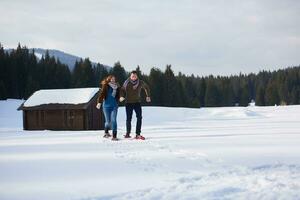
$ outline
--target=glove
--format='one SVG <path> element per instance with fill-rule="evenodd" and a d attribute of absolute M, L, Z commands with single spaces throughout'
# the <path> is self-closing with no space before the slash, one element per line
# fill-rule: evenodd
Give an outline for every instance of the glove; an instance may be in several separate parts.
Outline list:
<path fill-rule="evenodd" d="M 99 109 L 100 109 L 101 105 L 101 103 L 97 103 L 96 108 Z"/>
<path fill-rule="evenodd" d="M 126 99 L 124 97 L 120 97 L 119 100 L 121 102 L 122 102 Z"/>
<path fill-rule="evenodd" d="M 146 102 L 150 103 L 151 102 L 151 98 L 150 97 L 146 97 Z"/>

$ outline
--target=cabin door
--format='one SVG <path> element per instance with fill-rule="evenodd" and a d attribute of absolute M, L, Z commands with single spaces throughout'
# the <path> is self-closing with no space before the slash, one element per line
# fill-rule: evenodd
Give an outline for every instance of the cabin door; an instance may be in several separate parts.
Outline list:
<path fill-rule="evenodd" d="M 64 110 L 64 127 L 65 125 L 66 129 L 73 130 L 82 130 L 83 128 L 83 112 L 80 110 Z"/>
<path fill-rule="evenodd" d="M 75 115 L 74 111 L 70 110 L 64 110 L 64 127 L 67 129 L 74 129 L 74 123 Z"/>

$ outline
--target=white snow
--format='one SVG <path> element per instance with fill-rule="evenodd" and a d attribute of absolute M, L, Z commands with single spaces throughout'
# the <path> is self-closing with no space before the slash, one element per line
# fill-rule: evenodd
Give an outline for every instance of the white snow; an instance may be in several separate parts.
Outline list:
<path fill-rule="evenodd" d="M 99 88 L 75 88 L 73 89 L 55 89 L 39 90 L 34 93 L 24 104 L 25 107 L 29 107 L 36 106 L 44 104 L 78 104 L 87 103 L 99 90 Z"/>
<path fill-rule="evenodd" d="M 204 108 L 198 109 L 150 107 L 143 107 L 143 134 L 146 138 L 146 141 L 122 140 L 115 142 L 102 138 L 103 131 L 22 131 L 22 113 L 15 110 L 23 102 L 19 100 L 0 101 L 0 200 L 69 199 L 84 200 L 129 199 L 277 199 L 300 199 L 300 106 L 255 107 Z M 121 107 L 118 114 L 119 138 L 125 133 L 125 109 Z"/>
<path fill-rule="evenodd" d="M 39 59 L 38 60 L 42 59 L 43 55 L 43 54 L 35 52 L 35 54 L 34 52 L 35 56 Z"/>

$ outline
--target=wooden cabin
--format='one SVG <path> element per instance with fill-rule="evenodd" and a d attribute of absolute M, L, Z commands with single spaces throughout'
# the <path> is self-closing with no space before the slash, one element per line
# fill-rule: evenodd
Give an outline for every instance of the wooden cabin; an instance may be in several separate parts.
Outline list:
<path fill-rule="evenodd" d="M 60 89 L 38 90 L 23 103 L 18 109 L 23 111 L 23 126 L 24 130 L 104 130 L 104 118 L 102 110 L 98 110 L 96 106 L 99 88 L 75 88 L 73 89 Z"/>

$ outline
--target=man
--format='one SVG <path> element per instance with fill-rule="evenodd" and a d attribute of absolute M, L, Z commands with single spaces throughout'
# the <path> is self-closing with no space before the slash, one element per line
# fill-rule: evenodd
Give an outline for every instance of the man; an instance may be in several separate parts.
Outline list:
<path fill-rule="evenodd" d="M 143 140 L 145 139 L 141 134 L 142 118 L 141 97 L 141 90 L 144 89 L 146 94 L 146 102 L 151 102 L 150 93 L 150 91 L 148 85 L 143 81 L 139 79 L 136 71 L 132 71 L 129 78 L 125 81 L 122 87 L 121 92 L 120 102 L 124 101 L 125 99 L 126 115 L 126 133 L 125 138 L 130 138 L 131 128 L 131 122 L 132 118 L 133 110 L 135 111 L 137 119 L 136 126 L 136 135 L 135 139 L 139 139 Z"/>

